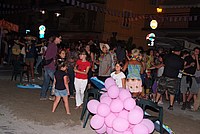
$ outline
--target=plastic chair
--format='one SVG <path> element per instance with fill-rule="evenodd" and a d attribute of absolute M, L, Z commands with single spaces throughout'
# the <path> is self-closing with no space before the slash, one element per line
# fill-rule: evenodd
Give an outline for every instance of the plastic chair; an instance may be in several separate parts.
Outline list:
<path fill-rule="evenodd" d="M 138 105 L 143 109 L 144 113 L 144 114 L 144 118 L 150 119 L 152 122 L 156 123 L 154 122 L 159 121 L 160 125 L 160 129 L 159 130 L 160 134 L 163 134 L 163 107 L 159 106 L 155 103 L 149 100 L 142 99 L 138 99 L 137 101 L 137 105 Z M 145 114 L 146 112 L 147 114 L 146 110 L 148 110 L 154 113 L 157 113 L 157 115 L 155 115 Z"/>
<path fill-rule="evenodd" d="M 16 81 L 17 76 L 20 75 L 20 82 L 22 82 L 23 74 L 26 74 L 29 82 L 29 72 L 27 68 L 25 71 L 24 66 L 27 66 L 28 67 L 26 64 L 19 61 L 13 61 L 13 68 L 11 80 L 13 80 L 14 77 L 15 81 Z"/>
<path fill-rule="evenodd" d="M 85 98 L 84 100 L 83 107 L 81 115 L 80 120 L 83 120 L 84 114 L 85 116 L 83 123 L 83 128 L 85 128 L 90 115 L 92 115 L 92 112 L 91 114 L 87 108 L 87 103 L 92 99 L 94 99 L 99 100 L 99 99 L 101 95 L 101 92 L 104 90 L 100 90 L 96 88 L 90 88 L 92 89 L 88 89 L 86 92 Z"/>

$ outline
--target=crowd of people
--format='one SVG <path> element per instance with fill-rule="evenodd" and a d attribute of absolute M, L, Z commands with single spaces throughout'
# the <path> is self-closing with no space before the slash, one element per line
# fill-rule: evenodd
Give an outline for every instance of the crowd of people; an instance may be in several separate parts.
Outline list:
<path fill-rule="evenodd" d="M 98 43 L 91 40 L 87 42 L 81 42 L 81 41 L 70 43 L 70 45 L 59 45 L 62 41 L 62 36 L 58 34 L 55 34 L 47 40 L 43 40 L 39 41 L 33 37 L 28 37 L 21 39 L 20 38 L 13 40 L 13 42 L 6 38 L 2 42 L 4 48 L 2 52 L 1 58 L 4 63 L 12 63 L 17 60 L 23 61 L 26 65 L 23 69 L 28 69 L 31 75 L 31 82 L 35 82 L 35 78 L 39 79 L 43 76 L 43 82 L 39 100 L 48 100 L 46 99 L 54 100 L 52 111 L 54 113 L 62 96 L 67 114 L 70 114 L 68 99 L 71 98 L 76 100 L 76 105 L 75 109 L 81 108 L 84 100 L 84 94 L 86 90 L 90 90 L 93 85 L 90 80 L 91 77 L 95 76 L 100 80 L 104 82 L 107 78 L 112 77 L 120 88 L 128 89 L 134 98 L 145 98 L 155 102 L 159 105 L 163 105 L 163 102 L 169 101 L 169 110 L 173 110 L 174 101 L 182 103 L 181 110 L 189 109 L 198 110 L 200 101 L 200 93 L 199 89 L 200 87 L 199 48 L 195 48 L 191 51 L 187 50 L 182 50 L 178 46 L 168 50 L 161 48 L 152 48 L 146 51 L 141 48 L 134 48 L 128 50 L 121 44 Z M 28 76 L 24 76 L 24 81 L 26 81 Z M 52 82 L 52 89 L 49 88 L 51 84 Z M 48 90 L 50 90 L 50 95 L 48 95 Z M 167 101 L 163 101 L 164 98 Z"/>

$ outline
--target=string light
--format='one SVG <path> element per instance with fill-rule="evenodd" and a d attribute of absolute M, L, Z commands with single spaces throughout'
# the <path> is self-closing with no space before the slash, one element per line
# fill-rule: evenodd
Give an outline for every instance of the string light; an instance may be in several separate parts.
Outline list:
<path fill-rule="evenodd" d="M 43 14 L 45 14 L 45 10 L 41 10 L 39 11 Z"/>
<path fill-rule="evenodd" d="M 59 13 L 55 13 L 56 17 L 58 17 L 62 14 Z"/>

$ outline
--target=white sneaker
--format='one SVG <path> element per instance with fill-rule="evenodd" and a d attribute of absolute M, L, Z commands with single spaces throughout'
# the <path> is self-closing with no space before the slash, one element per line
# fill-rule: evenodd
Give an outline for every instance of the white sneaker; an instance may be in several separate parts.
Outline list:
<path fill-rule="evenodd" d="M 55 99 L 55 96 L 49 96 L 49 100 L 52 101 L 56 100 Z"/>
<path fill-rule="evenodd" d="M 162 105 L 165 104 L 161 101 L 159 101 L 158 104 Z"/>

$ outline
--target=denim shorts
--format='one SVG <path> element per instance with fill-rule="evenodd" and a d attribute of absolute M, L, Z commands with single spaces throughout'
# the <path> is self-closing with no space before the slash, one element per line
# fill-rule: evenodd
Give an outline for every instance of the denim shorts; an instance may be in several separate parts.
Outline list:
<path fill-rule="evenodd" d="M 55 96 L 62 96 L 60 97 L 68 96 L 67 90 L 66 89 L 62 90 L 59 90 L 55 89 Z"/>

